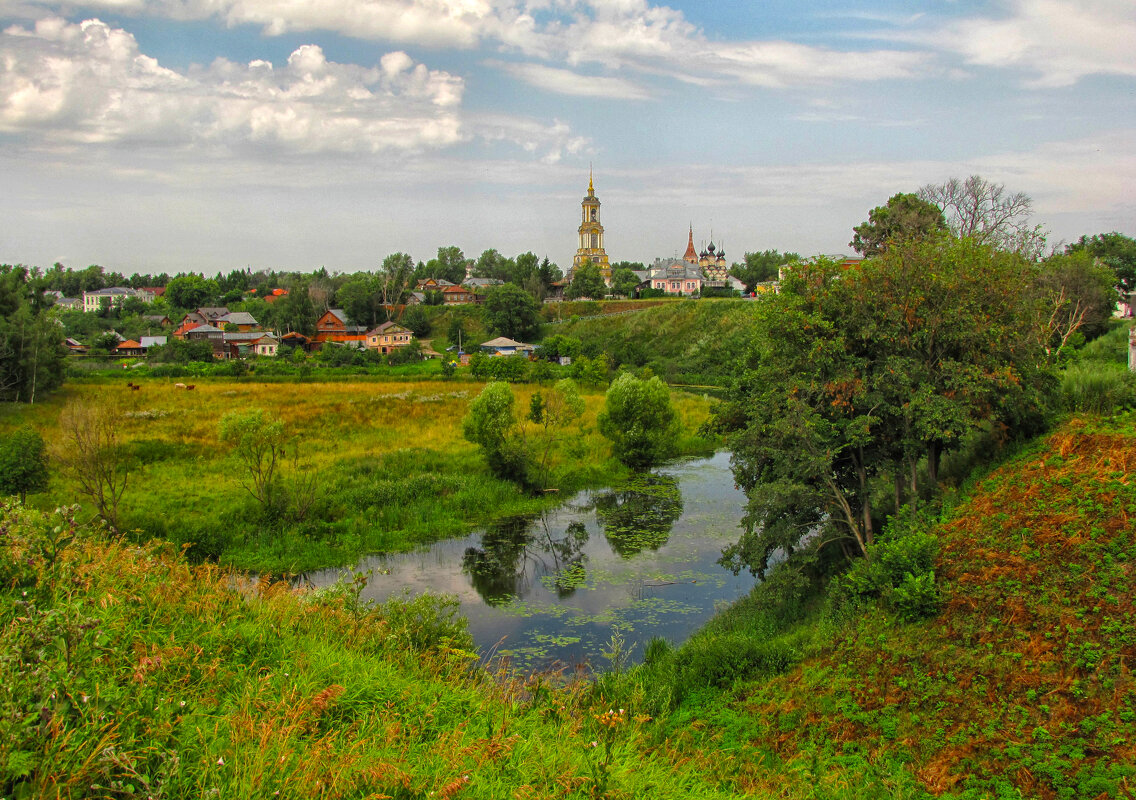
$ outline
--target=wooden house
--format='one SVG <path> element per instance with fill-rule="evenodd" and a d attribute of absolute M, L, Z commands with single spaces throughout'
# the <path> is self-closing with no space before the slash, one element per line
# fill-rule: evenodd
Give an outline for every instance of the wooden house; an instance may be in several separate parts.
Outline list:
<path fill-rule="evenodd" d="M 364 346 L 367 336 L 367 328 L 363 326 L 351 325 L 343 309 L 330 309 L 319 318 L 316 323 L 316 334 L 312 341 L 314 345 L 321 345 L 327 342 L 346 344 L 350 343 L 359 346 Z"/>

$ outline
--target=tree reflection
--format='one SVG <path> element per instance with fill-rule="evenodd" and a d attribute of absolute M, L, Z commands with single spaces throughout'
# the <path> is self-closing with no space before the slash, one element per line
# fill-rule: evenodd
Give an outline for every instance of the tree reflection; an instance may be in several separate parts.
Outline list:
<path fill-rule="evenodd" d="M 683 513 L 683 503 L 677 480 L 671 476 L 646 473 L 637 476 L 621 489 L 595 497 L 595 508 L 606 537 L 614 552 L 624 558 L 629 558 L 645 549 L 656 550 L 667 542 L 673 525 Z"/>
<path fill-rule="evenodd" d="M 462 558 L 462 569 L 469 577 L 473 587 L 489 606 L 507 605 L 511 600 L 530 594 L 534 577 L 550 576 L 550 587 L 560 599 L 572 595 L 583 582 L 586 575 L 583 548 L 589 538 L 586 527 L 579 521 L 572 522 L 558 535 L 550 528 L 545 517 L 518 516 L 495 522 L 486 528 L 481 538 L 481 546 L 466 548 Z"/>

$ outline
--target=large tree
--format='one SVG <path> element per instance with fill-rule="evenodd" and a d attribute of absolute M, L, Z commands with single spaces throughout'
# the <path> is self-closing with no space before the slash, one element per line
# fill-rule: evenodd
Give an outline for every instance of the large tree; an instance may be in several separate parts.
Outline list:
<path fill-rule="evenodd" d="M 921 479 L 934 486 L 941 454 L 959 445 L 969 431 L 992 422 L 1015 428 L 1037 421 L 1053 377 L 1039 325 L 1039 296 L 1034 287 L 1035 266 L 1023 258 L 966 240 L 936 236 L 894 244 L 882 254 L 846 271 L 827 259 L 792 267 L 777 294 L 760 304 L 753 345 L 726 402 L 716 415 L 716 426 L 729 433 L 736 478 L 749 497 L 742 538 L 725 555 L 734 568 L 763 572 L 776 552 L 790 552 L 812 533 L 822 542 L 840 542 L 849 555 L 863 555 L 878 525 L 871 498 L 881 479 L 894 486 L 896 504 L 919 497 Z"/>
<path fill-rule="evenodd" d="M 165 297 L 175 307 L 182 309 L 195 309 L 200 307 L 207 306 L 215 301 L 220 291 L 218 284 L 215 280 L 207 279 L 195 274 L 191 274 L 173 278 L 166 287 Z"/>
<path fill-rule="evenodd" d="M 487 323 L 492 330 L 502 336 L 522 342 L 534 338 L 539 330 L 539 308 L 536 300 L 526 291 L 511 282 L 490 288 L 487 294 L 484 307 Z"/>
<path fill-rule="evenodd" d="M 1019 253 L 1031 259 L 1039 258 L 1045 248 L 1046 236 L 1043 227 L 1031 223 L 1032 201 L 1029 195 L 1023 192 L 1009 193 L 1003 184 L 995 183 L 975 174 L 963 180 L 952 178 L 941 184 L 927 184 L 919 189 L 917 197 L 941 209 L 953 235 L 972 239 L 998 249 Z"/>
<path fill-rule="evenodd" d="M 590 262 L 579 267 L 574 271 L 572 280 L 566 292 L 569 299 L 584 298 L 597 299 L 603 299 L 607 292 L 607 288 L 598 266 Z"/>
<path fill-rule="evenodd" d="M 937 207 L 914 194 L 898 193 L 890 198 L 886 204 L 871 210 L 867 221 L 854 228 L 854 236 L 849 244 L 858 252 L 869 258 L 885 251 L 891 244 L 945 232 L 947 225 L 941 210 Z"/>
<path fill-rule="evenodd" d="M 669 388 L 656 376 L 643 380 L 629 372 L 623 372 L 611 385 L 606 394 L 604 410 L 597 417 L 599 432 L 612 442 L 614 455 L 624 464 L 635 469 L 645 469 L 658 465 L 675 453 L 680 429 L 679 419 L 671 403 Z"/>

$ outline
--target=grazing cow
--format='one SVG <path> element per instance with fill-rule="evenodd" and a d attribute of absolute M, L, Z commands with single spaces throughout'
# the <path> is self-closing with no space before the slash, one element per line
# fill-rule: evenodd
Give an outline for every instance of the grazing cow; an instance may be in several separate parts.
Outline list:
<path fill-rule="evenodd" d="M 140 390 L 141 387 L 138 385 L 134 385 L 132 383 L 130 387 L 132 391 L 136 391 Z"/>
<path fill-rule="evenodd" d="M 175 384 L 175 388 L 180 389 L 184 389 L 186 388 L 186 384 L 179 382 Z"/>
<path fill-rule="evenodd" d="M 195 385 L 191 384 L 189 385 L 187 385 L 186 388 L 188 390 L 193 390 L 195 387 Z"/>
<path fill-rule="evenodd" d="M 132 382 L 128 382 L 127 386 L 133 388 L 134 384 Z"/>

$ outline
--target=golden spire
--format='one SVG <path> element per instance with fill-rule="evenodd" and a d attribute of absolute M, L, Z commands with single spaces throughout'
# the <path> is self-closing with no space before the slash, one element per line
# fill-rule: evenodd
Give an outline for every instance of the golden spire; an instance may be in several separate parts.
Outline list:
<path fill-rule="evenodd" d="M 589 185 L 588 190 L 590 195 L 594 194 L 594 190 L 592 176 L 592 166 L 590 163 L 589 168 Z"/>

